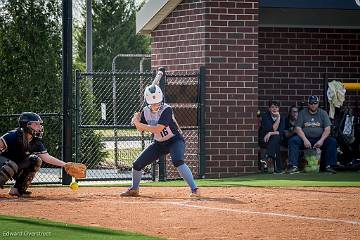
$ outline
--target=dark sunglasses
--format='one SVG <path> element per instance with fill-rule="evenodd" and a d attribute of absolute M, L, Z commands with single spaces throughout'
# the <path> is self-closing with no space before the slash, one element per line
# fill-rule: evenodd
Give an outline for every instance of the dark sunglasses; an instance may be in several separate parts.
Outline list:
<path fill-rule="evenodd" d="M 316 102 L 311 102 L 308 104 L 313 105 L 318 104 L 317 100 Z"/>

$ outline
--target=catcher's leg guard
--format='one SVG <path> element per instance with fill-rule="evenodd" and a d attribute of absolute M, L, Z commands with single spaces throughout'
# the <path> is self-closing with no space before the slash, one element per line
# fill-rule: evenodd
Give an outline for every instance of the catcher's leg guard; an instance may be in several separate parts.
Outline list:
<path fill-rule="evenodd" d="M 14 161 L 7 159 L 7 160 L 4 165 L 0 168 L 0 187 L 2 188 L 4 184 L 14 176 L 18 171 L 18 166 Z"/>
<path fill-rule="evenodd" d="M 39 157 L 35 155 L 31 155 L 25 160 L 30 161 L 30 166 L 22 171 L 22 172 L 16 179 L 16 180 L 15 184 L 13 188 L 17 189 L 18 194 L 12 194 L 15 195 L 25 195 L 25 194 L 29 195 L 30 193 L 26 191 L 27 189 L 30 185 L 37 172 L 39 171 L 42 163 L 42 161 Z M 9 193 L 11 194 L 11 190 Z M 15 190 L 12 191 L 16 192 Z"/>

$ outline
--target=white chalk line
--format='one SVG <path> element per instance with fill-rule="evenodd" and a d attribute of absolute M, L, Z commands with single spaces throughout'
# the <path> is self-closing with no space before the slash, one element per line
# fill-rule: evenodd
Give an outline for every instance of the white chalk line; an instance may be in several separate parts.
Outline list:
<path fill-rule="evenodd" d="M 193 201 L 178 202 L 172 201 L 137 201 L 135 202 L 121 202 L 123 205 L 123 203 L 127 204 L 164 204 L 181 206 L 190 208 L 210 210 L 217 211 L 229 212 L 249 214 L 257 215 L 281 217 L 299 219 L 306 220 L 321 221 L 330 222 L 343 223 L 355 225 L 360 225 L 360 221 L 331 218 L 316 217 L 296 215 L 294 214 L 281 213 L 269 212 L 265 212 L 245 210 L 226 208 L 210 207 L 206 206 L 202 206 L 191 204 L 188 203 Z"/>

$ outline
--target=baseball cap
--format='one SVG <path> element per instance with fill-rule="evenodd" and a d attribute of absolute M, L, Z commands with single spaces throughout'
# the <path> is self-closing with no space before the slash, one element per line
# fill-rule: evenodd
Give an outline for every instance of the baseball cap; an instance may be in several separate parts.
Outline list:
<path fill-rule="evenodd" d="M 313 96 L 309 96 L 308 101 L 308 103 L 318 103 L 319 102 L 319 98 L 317 96 L 311 95 Z"/>

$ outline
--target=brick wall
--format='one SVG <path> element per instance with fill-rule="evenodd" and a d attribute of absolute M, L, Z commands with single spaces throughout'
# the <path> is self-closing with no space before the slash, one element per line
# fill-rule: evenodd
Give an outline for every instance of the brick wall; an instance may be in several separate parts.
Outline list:
<path fill-rule="evenodd" d="M 306 97 L 311 94 L 320 96 L 323 103 L 323 83 L 324 73 L 327 73 L 329 79 L 341 79 L 347 82 L 359 82 L 360 76 L 360 30 L 330 29 L 278 28 L 261 27 L 259 30 L 259 105 L 262 110 L 267 109 L 267 100 L 274 99 L 281 101 L 282 108 L 282 112 L 286 112 L 289 106 L 306 100 Z M 360 91 L 348 91 L 345 101 L 353 106 L 356 101 L 360 103 Z"/>
<path fill-rule="evenodd" d="M 152 53 L 152 67 L 165 66 L 167 71 L 183 71 L 187 72 L 191 71 L 198 70 L 200 66 L 204 65 L 205 59 L 205 1 L 197 0 L 185 0 L 151 33 L 152 41 L 151 49 Z"/>
<path fill-rule="evenodd" d="M 257 138 L 256 111 L 258 107 L 258 53 L 258 0 L 225 0 L 221 1 L 215 0 L 184 0 L 163 22 L 152 34 L 152 67 L 165 66 L 170 71 L 187 71 L 198 70 L 200 66 L 205 66 L 206 70 L 206 135 L 206 177 L 219 177 L 234 176 L 250 172 L 255 172 L 257 168 Z"/>
<path fill-rule="evenodd" d="M 253 172 L 257 170 L 256 139 L 257 134 L 255 116 L 258 103 L 257 87 L 258 65 L 257 53 L 258 49 L 258 1 L 207 1 L 208 10 L 207 19 L 208 23 L 206 45 L 206 65 L 207 70 L 206 97 L 207 108 L 206 113 L 207 118 L 206 127 L 208 131 L 206 140 L 208 152 L 207 161 L 207 171 L 209 176 L 218 177 L 234 176 L 248 172 Z"/>

